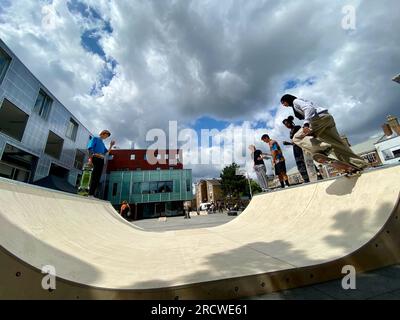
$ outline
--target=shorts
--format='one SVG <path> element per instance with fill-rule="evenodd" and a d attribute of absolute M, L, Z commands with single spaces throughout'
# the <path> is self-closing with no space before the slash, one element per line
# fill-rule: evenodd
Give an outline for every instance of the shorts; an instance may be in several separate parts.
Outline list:
<path fill-rule="evenodd" d="M 286 173 L 286 166 L 285 161 L 282 161 L 275 164 L 275 173 L 276 175 L 280 175 L 282 173 Z"/>

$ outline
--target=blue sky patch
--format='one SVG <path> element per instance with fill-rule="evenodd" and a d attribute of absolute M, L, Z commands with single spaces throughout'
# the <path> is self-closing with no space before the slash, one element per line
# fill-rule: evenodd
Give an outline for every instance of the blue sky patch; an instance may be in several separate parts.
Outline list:
<path fill-rule="evenodd" d="M 313 77 L 310 77 L 304 80 L 296 79 L 290 79 L 284 83 L 284 90 L 288 90 L 301 86 L 311 86 L 315 84 L 317 79 L 314 75 Z"/>
<path fill-rule="evenodd" d="M 104 60 L 104 67 L 99 76 L 99 79 L 92 86 L 90 90 L 90 96 L 98 95 L 103 87 L 108 86 L 111 81 L 116 74 L 115 70 L 118 64 L 117 61 L 112 58 L 107 57 L 101 44 L 102 33 L 106 32 L 110 35 L 113 31 L 110 21 L 104 20 L 100 14 L 93 8 L 78 0 L 69 0 L 67 4 L 68 9 L 72 14 L 79 15 L 83 18 L 89 20 L 89 22 L 94 22 L 97 27 L 83 31 L 81 35 L 81 46 L 87 51 L 97 55 Z"/>
<path fill-rule="evenodd" d="M 104 59 L 105 59 L 105 53 L 99 42 L 101 38 L 101 37 L 95 29 L 91 29 L 93 30 L 88 30 L 84 32 L 81 36 L 81 43 L 84 48 L 88 51 L 98 55 Z"/>
<path fill-rule="evenodd" d="M 193 127 L 193 129 L 199 132 L 203 129 L 216 129 L 221 131 L 230 125 L 230 122 L 225 121 L 221 120 L 217 120 L 213 118 L 205 116 L 198 119 L 196 121 Z"/>

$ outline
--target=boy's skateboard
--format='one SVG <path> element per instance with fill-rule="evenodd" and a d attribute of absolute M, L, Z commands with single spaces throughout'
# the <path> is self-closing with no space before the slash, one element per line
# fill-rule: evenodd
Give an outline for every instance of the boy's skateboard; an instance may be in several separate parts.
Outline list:
<path fill-rule="evenodd" d="M 84 196 L 88 196 L 90 187 L 93 169 L 93 165 L 90 163 L 88 163 L 84 165 L 83 172 L 79 188 L 78 189 L 78 194 Z"/>
<path fill-rule="evenodd" d="M 339 171 L 343 173 L 348 177 L 357 176 L 361 175 L 361 169 L 356 167 L 352 165 L 329 157 L 323 154 L 315 154 L 314 153 L 313 158 L 316 162 L 324 164 L 328 164 L 330 165 Z"/>

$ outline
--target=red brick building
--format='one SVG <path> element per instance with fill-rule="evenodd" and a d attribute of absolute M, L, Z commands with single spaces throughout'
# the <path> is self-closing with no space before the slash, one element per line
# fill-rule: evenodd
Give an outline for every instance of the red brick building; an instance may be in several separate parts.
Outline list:
<path fill-rule="evenodd" d="M 182 158 L 182 150 L 176 150 L 121 150 L 115 149 L 110 152 L 107 168 L 107 173 L 114 171 L 124 171 L 147 170 L 160 170 L 179 169 L 183 169 Z"/>
<path fill-rule="evenodd" d="M 194 198 L 192 190 L 192 170 L 183 168 L 181 150 L 114 150 L 110 151 L 107 168 L 105 192 L 107 199 L 113 204 L 116 209 L 119 209 L 122 201 L 126 201 L 130 204 L 131 210 L 134 219 L 151 218 L 166 216 L 174 216 L 183 214 L 183 202 L 190 201 Z"/>

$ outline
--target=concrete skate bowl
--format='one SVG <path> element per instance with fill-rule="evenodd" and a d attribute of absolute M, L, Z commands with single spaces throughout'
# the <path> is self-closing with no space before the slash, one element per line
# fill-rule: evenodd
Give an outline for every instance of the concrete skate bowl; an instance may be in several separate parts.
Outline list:
<path fill-rule="evenodd" d="M 365 173 L 359 178 L 340 178 L 255 196 L 245 211 L 238 217 L 227 224 L 211 228 L 158 232 L 143 231 L 123 220 L 108 202 L 92 200 L 0 178 L 0 298 L 5 299 L 228 299 L 245 297 L 313 284 L 343 277 L 342 266 L 353 265 L 359 273 L 398 263 L 400 259 L 399 183 L 400 179 L 400 166 Z M 42 267 L 52 265 L 56 272 L 56 290 L 42 289 Z"/>

